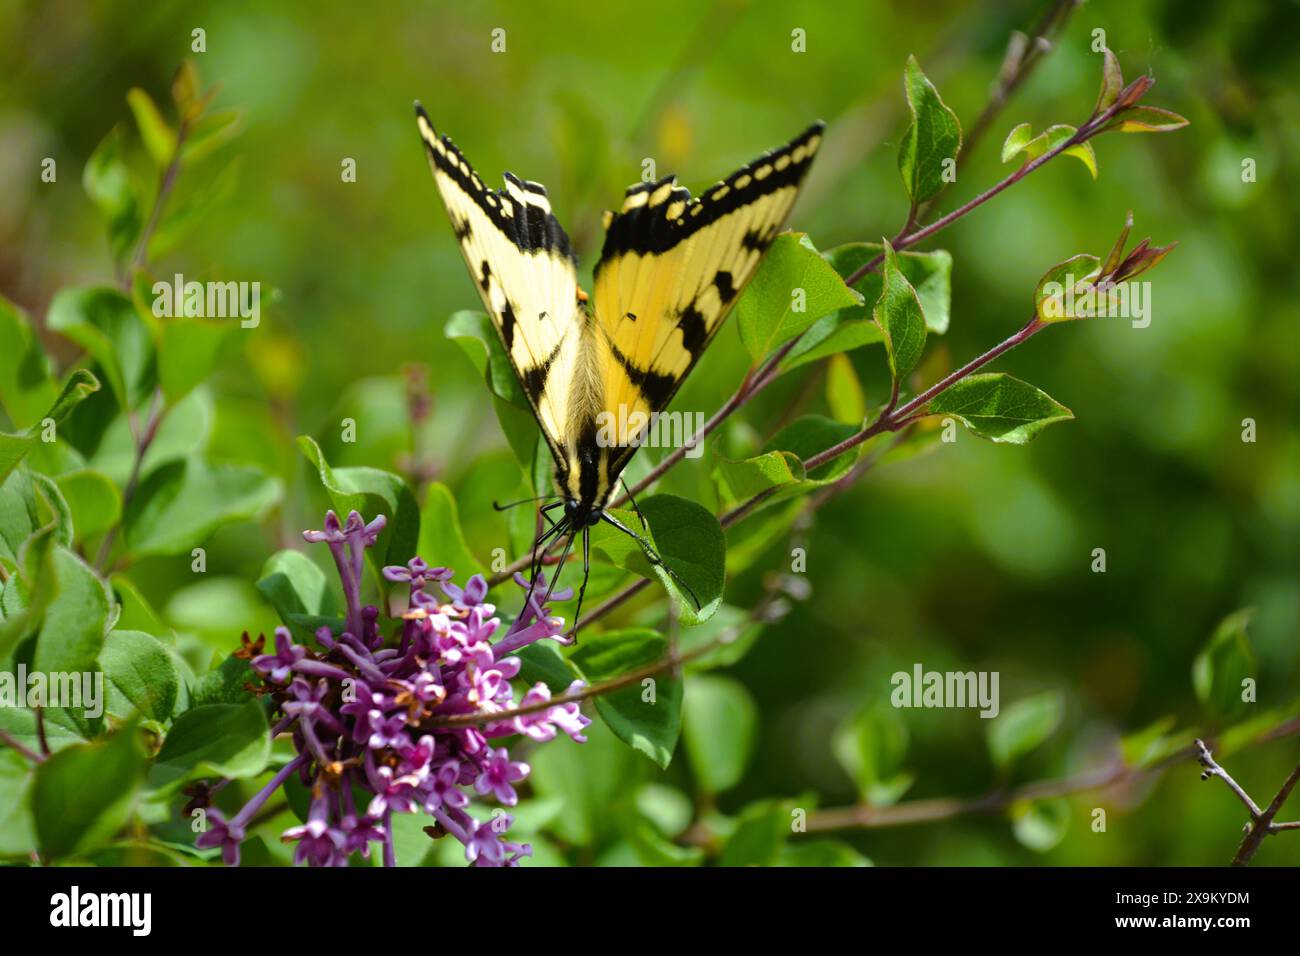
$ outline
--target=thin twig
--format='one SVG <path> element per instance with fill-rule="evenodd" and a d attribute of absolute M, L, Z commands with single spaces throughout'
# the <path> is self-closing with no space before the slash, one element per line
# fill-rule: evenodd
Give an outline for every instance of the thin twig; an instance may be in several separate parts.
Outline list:
<path fill-rule="evenodd" d="M 0 728 L 0 741 L 26 758 L 36 763 L 44 762 L 45 757 L 25 746 L 3 728 Z"/>
<path fill-rule="evenodd" d="M 127 482 L 123 489 L 120 513 L 122 517 L 107 531 L 98 549 L 94 563 L 95 570 L 102 572 L 105 568 L 117 535 L 125 519 L 126 509 L 133 497 L 140 479 L 144 460 L 156 436 L 166 411 L 160 388 L 156 388 L 152 397 L 145 426 L 138 436 L 131 471 Z"/>
<path fill-rule="evenodd" d="M 1018 32 L 1013 36 L 1021 41 L 1022 46 L 1017 51 L 1014 39 L 985 107 L 966 134 L 962 152 L 970 152 L 976 143 L 981 140 L 1011 97 L 1027 80 L 1037 66 L 1053 48 L 1054 38 L 1062 32 L 1074 10 L 1081 4 L 1082 0 L 1057 0 L 1028 38 Z"/>
<path fill-rule="evenodd" d="M 1300 779 L 1300 763 L 1293 769 L 1267 808 L 1261 809 L 1231 775 L 1216 762 L 1204 741 L 1198 738 L 1194 744 L 1196 756 L 1203 768 L 1202 779 L 1216 777 L 1222 780 L 1249 811 L 1251 819 L 1246 828 L 1246 834 L 1231 862 L 1231 866 L 1242 867 L 1248 865 L 1266 837 L 1285 830 L 1300 829 L 1300 821 L 1276 824 L 1274 819 Z"/>
<path fill-rule="evenodd" d="M 51 753 L 51 749 L 49 745 L 46 731 L 45 722 L 44 707 L 38 706 L 34 708 L 36 731 L 40 752 L 44 758 L 48 758 Z"/>
<path fill-rule="evenodd" d="M 744 629 L 756 621 L 763 620 L 774 598 L 774 592 L 770 589 L 767 595 L 743 621 L 727 629 L 709 641 L 689 651 L 683 652 L 674 651 L 659 660 L 632 671 L 547 700 L 490 713 L 478 712 L 457 715 L 435 716 L 422 723 L 421 728 L 471 727 L 502 722 L 521 716 L 542 712 L 561 705 L 579 702 L 611 693 L 668 670 L 675 670 L 736 640 Z"/>
<path fill-rule="evenodd" d="M 189 132 L 188 120 L 182 116 L 178 126 L 176 141 L 170 159 L 161 176 L 158 190 L 147 222 L 141 233 L 132 261 L 132 266 L 123 280 L 124 287 L 129 290 L 132 272 L 144 266 L 148 258 L 148 245 L 161 220 L 163 208 L 174 186 L 182 164 L 182 148 Z"/>
<path fill-rule="evenodd" d="M 1070 777 L 1034 782 L 1016 788 L 1000 789 L 976 797 L 953 797 L 908 801 L 888 806 L 865 804 L 814 811 L 806 819 L 806 833 L 859 828 L 870 829 L 941 821 L 961 816 L 996 812 L 1024 800 L 1046 799 L 1110 788 L 1142 779 L 1198 757 L 1197 746 L 1192 744 L 1146 767 L 1133 767 L 1119 760 L 1104 768 L 1090 770 Z M 1300 733 L 1300 717 L 1292 717 L 1262 733 L 1244 746 L 1255 746 Z"/>
<path fill-rule="evenodd" d="M 890 244 L 897 251 L 914 246 L 967 215 L 1067 150 L 1086 142 L 1101 132 L 1107 123 L 1119 113 L 1131 106 L 1121 99 L 1105 110 L 1091 117 L 1068 138 L 1039 156 L 1030 160 L 1002 180 L 957 208 L 929 224 L 902 232 Z M 882 252 L 849 275 L 844 281 L 850 288 L 883 263 L 886 254 Z"/>
<path fill-rule="evenodd" d="M 1193 744 L 1197 749 L 1197 756 L 1204 769 L 1201 779 L 1208 779 L 1213 776 L 1222 779 L 1229 788 L 1248 809 L 1252 820 L 1258 820 L 1263 812 L 1243 788 L 1220 766 L 1216 763 L 1204 741 L 1198 738 Z"/>

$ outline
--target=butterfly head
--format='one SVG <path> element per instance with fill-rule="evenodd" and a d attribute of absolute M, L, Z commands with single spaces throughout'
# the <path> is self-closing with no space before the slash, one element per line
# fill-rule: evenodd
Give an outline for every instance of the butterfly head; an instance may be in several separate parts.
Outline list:
<path fill-rule="evenodd" d="M 603 512 L 603 508 L 594 502 L 571 498 L 566 498 L 564 504 L 565 518 L 570 528 L 575 531 L 594 526 L 600 522 Z"/>

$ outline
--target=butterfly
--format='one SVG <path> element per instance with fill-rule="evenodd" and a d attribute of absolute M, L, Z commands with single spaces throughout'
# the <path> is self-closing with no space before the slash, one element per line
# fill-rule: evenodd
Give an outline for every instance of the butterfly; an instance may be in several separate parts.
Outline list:
<path fill-rule="evenodd" d="M 646 422 L 665 409 L 719 329 L 783 225 L 822 140 L 824 123 L 816 122 L 790 142 L 755 159 L 694 199 L 672 176 L 628 187 L 620 211 L 604 213 L 605 238 L 590 295 L 578 285 L 577 258 L 542 185 L 505 173 L 503 189 L 490 189 L 449 137 L 439 134 L 418 101 L 415 105 L 418 130 L 459 247 L 552 456 L 558 498 L 540 509 L 549 524 L 532 549 L 534 582 L 546 547 L 568 534 L 558 568 L 562 568 L 578 534 L 582 535 L 584 575 L 578 599 L 579 612 L 587 581 L 590 529 L 603 520 L 637 540 L 649 560 L 690 590 L 657 556 L 650 543 L 607 510 L 645 430 L 611 440 L 603 421 Z M 558 521 L 549 513 L 564 508 Z"/>

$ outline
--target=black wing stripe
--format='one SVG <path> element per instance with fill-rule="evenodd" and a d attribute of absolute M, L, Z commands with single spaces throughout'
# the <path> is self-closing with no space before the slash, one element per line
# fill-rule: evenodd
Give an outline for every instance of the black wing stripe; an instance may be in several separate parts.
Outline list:
<path fill-rule="evenodd" d="M 550 209 L 545 188 L 539 183 L 522 181 L 509 173 L 505 174 L 506 188 L 497 191 L 487 188 L 473 170 L 472 166 L 448 136 L 438 135 L 443 152 L 424 140 L 426 152 L 438 169 L 453 180 L 464 193 L 469 196 L 494 225 L 522 252 L 529 253 L 544 251 L 556 254 L 577 262 L 569 238 Z M 416 112 L 434 129 L 433 125 L 422 107 L 417 105 Z M 519 199 L 511 194 L 511 185 L 519 189 Z M 529 201 L 524 194 L 540 198 L 541 202 Z"/>
<path fill-rule="evenodd" d="M 825 123 L 818 121 L 789 143 L 756 159 L 707 191 L 698 199 L 691 201 L 688 190 L 673 186 L 676 177 L 670 176 L 653 183 L 640 183 L 626 190 L 626 198 L 648 191 L 652 196 L 667 185 L 671 190 L 668 198 L 652 205 L 647 201 L 610 216 L 598 272 L 605 261 L 625 253 L 654 254 L 666 252 L 703 228 L 734 211 L 751 204 L 759 197 L 791 185 L 798 185 L 806 173 L 814 154 L 808 152 L 806 144 L 823 133 Z M 757 250 L 766 248 L 772 236 L 746 236 L 746 245 Z M 745 188 L 738 188 L 735 183 L 744 180 Z"/>

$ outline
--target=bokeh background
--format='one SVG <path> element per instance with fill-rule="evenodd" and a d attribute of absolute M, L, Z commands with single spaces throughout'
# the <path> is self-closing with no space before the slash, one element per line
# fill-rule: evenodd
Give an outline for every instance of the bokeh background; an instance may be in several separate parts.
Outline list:
<path fill-rule="evenodd" d="M 135 575 L 172 627 L 217 649 L 275 621 L 251 585 L 267 555 L 318 522 L 325 502 L 292 440 L 312 433 L 336 465 L 363 464 L 440 478 L 455 490 L 470 547 L 485 565 L 506 532 L 486 503 L 520 481 L 475 367 L 442 332 L 451 312 L 479 306 L 431 183 L 410 111 L 416 97 L 490 180 L 504 169 L 545 183 L 588 271 L 599 245 L 599 216 L 651 157 L 695 191 L 820 117 L 830 123 L 826 146 L 792 221 L 822 248 L 895 234 L 907 210 L 895 160 L 904 120 L 901 67 L 913 52 L 967 128 L 984 106 L 1010 33 L 1039 22 L 1050 3 L 663 3 L 652 4 L 20 3 L 0 4 L 0 289 L 39 320 L 58 287 L 113 279 L 102 223 L 80 187 L 80 168 L 113 124 L 130 122 L 125 93 L 138 85 L 161 102 L 198 26 L 208 49 L 192 56 L 205 82 L 221 85 L 216 105 L 242 110 L 240 137 L 182 178 L 177 197 L 212 196 L 198 229 L 155 263 L 159 274 L 258 281 L 279 291 L 257 331 L 196 398 L 213 459 L 257 463 L 286 482 L 285 502 L 264 521 L 225 528 L 209 543 L 209 576 L 198 586 L 181 562 L 158 560 Z M 979 794 L 1000 784 L 1078 772 L 1118 737 L 1172 714 L 1183 729 L 1203 726 L 1191 681 L 1192 660 L 1224 616 L 1250 605 L 1261 710 L 1293 703 L 1300 674 L 1300 511 L 1296 235 L 1300 142 L 1296 3 L 1094 0 L 1074 12 L 1054 49 L 976 145 L 936 208 L 945 212 L 1002 176 L 997 146 L 1015 123 L 1081 122 L 1092 108 L 1101 69 L 1091 32 L 1100 28 L 1130 78 L 1149 69 L 1159 80 L 1148 101 L 1187 115 L 1192 126 L 1164 136 L 1106 136 L 1097 141 L 1099 180 L 1071 160 L 1056 161 L 926 245 L 954 255 L 952 328 L 931 344 L 933 367 L 964 362 L 1023 323 L 1040 273 L 1076 252 L 1103 253 L 1131 208 L 1137 235 L 1180 246 L 1154 273 L 1151 327 L 1102 320 L 1054 328 L 996 366 L 1043 387 L 1078 416 L 1023 447 L 992 446 L 968 435 L 927 455 L 885 464 L 821 509 L 803 534 L 811 592 L 727 674 L 748 688 L 761 718 L 755 753 L 741 782 L 715 801 L 725 814 L 763 797 L 798 797 L 835 807 L 858 796 L 833 747 L 837 727 L 889 693 L 889 674 L 909 668 L 999 670 L 1004 704 L 1049 689 L 1065 694 L 1063 725 L 1005 778 L 991 768 L 983 723 L 970 711 L 901 711 L 912 798 Z M 1061 840 L 1040 853 L 1016 838 L 1005 814 L 840 836 L 878 864 L 1181 864 L 1226 862 L 1240 837 L 1241 808 L 1184 764 L 1153 785 L 1073 799 Z M 692 793 L 691 775 L 680 758 L 666 774 L 599 741 L 563 761 L 621 793 L 646 784 Z M 731 391 L 748 363 L 736 333 L 725 329 L 674 407 L 709 413 Z M 786 377 L 741 416 L 723 441 L 770 433 L 790 407 L 824 411 L 819 371 Z M 1229 768 L 1262 803 L 1298 758 L 1292 739 L 1240 753 Z M 756 599 L 765 570 L 789 569 L 786 537 L 728 587 L 732 605 Z M 413 437 L 407 414 L 410 362 L 424 366 L 433 412 Z M 714 504 L 706 464 L 686 462 L 664 487 Z M 878 348 L 852 355 L 872 402 L 886 397 Z M 1300 839 L 1274 838 L 1258 855 L 1260 864 L 1300 863 Z M 559 838 L 547 860 L 590 861 Z M 1106 834 L 1089 830 L 1092 807 L 1110 808 Z M 58 158 L 58 184 L 39 181 L 44 156 Z M 358 441 L 340 442 L 339 422 L 357 420 Z M 1092 549 L 1106 549 L 1106 573 L 1091 573 Z M 793 28 L 806 30 L 807 52 L 791 52 Z M 1256 420 L 1257 442 L 1242 443 L 1242 419 Z M 68 343 L 44 335 L 53 355 L 72 357 Z M 492 29 L 506 30 L 506 52 L 490 51 Z M 356 183 L 340 181 L 343 159 L 356 160 Z M 1241 181 L 1245 158 L 1256 160 L 1257 181 Z"/>

